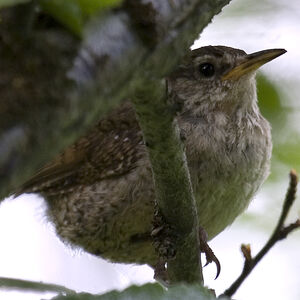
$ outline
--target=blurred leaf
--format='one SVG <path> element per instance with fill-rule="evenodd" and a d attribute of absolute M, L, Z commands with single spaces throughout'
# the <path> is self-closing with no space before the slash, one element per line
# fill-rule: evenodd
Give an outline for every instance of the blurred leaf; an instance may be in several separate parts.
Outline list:
<path fill-rule="evenodd" d="M 0 8 L 5 6 L 9 6 L 18 4 L 20 3 L 29 2 L 29 0 L 0 0 Z"/>
<path fill-rule="evenodd" d="M 121 292 L 117 291 L 113 291 L 102 295 L 93 295 L 84 293 L 75 295 L 65 295 L 67 296 L 59 295 L 51 300 L 135 300 L 133 299 L 140 300 L 140 299 L 147 300 L 180 300 L 184 299 L 195 300 L 211 300 L 216 299 L 209 291 L 199 285 L 190 286 L 184 285 L 178 285 L 171 288 L 167 291 L 157 284 L 146 284 L 142 286 L 132 286 Z"/>
<path fill-rule="evenodd" d="M 114 7 L 121 3 L 122 0 L 39 0 L 40 4 L 44 11 L 49 14 L 72 31 L 77 35 L 81 36 L 83 29 L 84 24 L 88 19 L 88 17 L 96 13 L 104 10 L 110 8 Z"/>
<path fill-rule="evenodd" d="M 70 29 L 77 35 L 81 36 L 83 28 L 84 18 L 81 8 L 77 1 L 71 0 L 63 0 L 65 1 L 57 0 L 39 0 L 40 4 L 44 11 L 49 14 Z"/>
<path fill-rule="evenodd" d="M 286 125 L 287 119 L 287 113 L 288 113 L 287 109 L 282 106 L 281 103 L 279 89 L 275 84 L 268 80 L 269 79 L 260 72 L 257 77 L 257 89 L 260 109 L 264 117 L 271 123 L 273 129 L 273 134 L 276 133 Z"/>
<path fill-rule="evenodd" d="M 81 36 L 84 24 L 88 17 L 106 9 L 110 9 L 115 7 L 120 4 L 123 0 L 38 0 L 43 10 L 68 28 L 74 33 L 79 36 Z M 10 6 L 15 5 L 20 3 L 29 2 L 29 0 L 0 0 L 0 8 L 6 6 Z"/>
<path fill-rule="evenodd" d="M 274 158 L 275 158 L 286 164 L 291 168 L 295 168 L 299 173 L 300 169 L 300 141 L 299 136 L 295 138 L 290 140 L 288 143 L 277 145 L 276 149 L 274 149 Z"/>
<path fill-rule="evenodd" d="M 279 180 L 282 176 L 282 169 L 278 164 L 285 164 L 289 169 L 294 168 L 300 172 L 300 140 L 299 133 L 294 131 L 289 121 L 289 109 L 281 105 L 284 101 L 282 94 L 277 86 L 260 73 L 257 77 L 257 84 L 259 103 L 260 108 L 263 115 L 272 125 L 273 148 L 272 165 L 272 172 L 269 178 L 272 180 Z"/>
<path fill-rule="evenodd" d="M 101 10 L 105 9 L 112 8 L 118 5 L 123 1 L 121 0 L 78 0 L 78 2 L 83 12 L 88 15 L 94 14 Z"/>

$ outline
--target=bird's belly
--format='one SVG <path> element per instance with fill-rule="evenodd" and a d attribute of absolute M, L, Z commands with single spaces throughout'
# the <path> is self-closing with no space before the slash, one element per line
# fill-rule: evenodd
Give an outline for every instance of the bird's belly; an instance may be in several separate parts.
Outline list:
<path fill-rule="evenodd" d="M 216 162 L 214 157 L 207 157 L 206 163 L 202 163 L 202 167 L 197 169 L 196 179 L 192 174 L 194 185 L 194 193 L 198 209 L 199 223 L 206 231 L 210 240 L 234 221 L 234 219 L 246 209 L 254 195 L 268 175 L 269 173 L 269 165 L 271 148 L 266 148 L 262 151 L 260 156 L 252 155 L 251 151 L 256 151 L 256 146 L 251 149 L 247 149 L 248 153 L 243 152 L 237 153 L 233 153 L 223 156 L 219 163 Z M 209 160 L 214 158 L 214 162 Z"/>
<path fill-rule="evenodd" d="M 202 183 L 205 184 L 205 189 L 198 187 L 195 193 L 195 197 L 198 208 L 199 223 L 206 231 L 210 240 L 234 221 L 234 219 L 246 209 L 250 201 L 257 189 L 258 185 L 245 182 L 241 183 L 242 177 L 237 178 L 234 176 L 231 178 L 216 179 L 212 181 L 207 180 Z"/>

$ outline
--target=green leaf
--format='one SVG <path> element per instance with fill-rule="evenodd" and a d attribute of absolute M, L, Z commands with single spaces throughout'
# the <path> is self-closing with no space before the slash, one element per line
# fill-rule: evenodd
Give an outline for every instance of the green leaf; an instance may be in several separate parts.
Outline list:
<path fill-rule="evenodd" d="M 300 172 L 300 143 L 299 132 L 292 128 L 289 118 L 289 115 L 291 111 L 289 108 L 283 106 L 281 103 L 285 103 L 284 94 L 280 92 L 280 89 L 266 77 L 260 73 L 257 77 L 257 83 L 259 103 L 260 109 L 263 115 L 272 125 L 273 148 L 272 163 L 272 171 L 269 180 L 279 180 L 282 175 L 282 167 L 290 169 L 294 168 Z"/>
<path fill-rule="evenodd" d="M 121 292 L 117 291 L 113 291 L 102 295 L 93 295 L 84 293 L 73 295 L 59 295 L 51 300 L 136 300 L 141 300 L 139 299 L 148 300 L 180 300 L 184 299 L 195 300 L 211 300 L 216 299 L 210 291 L 199 285 L 188 286 L 183 284 L 177 285 L 167 290 L 163 289 L 160 285 L 156 284 L 146 284 L 142 286 L 132 286 Z"/>
<path fill-rule="evenodd" d="M 287 120 L 287 116 L 288 110 L 281 105 L 281 99 L 280 95 L 279 88 L 273 83 L 265 76 L 260 72 L 257 77 L 257 89 L 260 109 L 263 115 L 271 124 L 273 129 L 277 128 L 272 132 L 282 129 L 286 124 Z"/>
<path fill-rule="evenodd" d="M 123 1 L 121 0 L 78 0 L 78 4 L 79 4 L 83 12 L 87 15 L 91 15 L 96 13 L 104 9 L 107 9 L 115 7 L 121 3 Z"/>
<path fill-rule="evenodd" d="M 82 11 L 80 6 L 76 0 L 40 0 L 39 2 L 43 10 L 61 23 L 63 24 L 77 35 L 81 36 L 83 28 L 84 18 Z"/>
<path fill-rule="evenodd" d="M 58 21 L 64 25 L 77 35 L 81 37 L 83 29 L 85 23 L 89 18 L 92 15 L 105 10 L 106 9 L 112 8 L 120 4 L 123 0 L 40 0 L 39 2 L 44 11 L 49 14 Z"/>
<path fill-rule="evenodd" d="M 299 156 L 300 150 L 300 141 L 299 137 L 295 136 L 294 137 L 294 138 L 291 137 L 289 142 L 279 145 L 278 144 L 275 150 L 274 148 L 274 157 L 287 165 L 291 168 L 294 168 L 300 171 L 300 154 Z"/>
<path fill-rule="evenodd" d="M 29 0 L 0 0 L 0 8 L 2 7 L 15 5 L 18 4 L 26 2 L 29 2 Z"/>
<path fill-rule="evenodd" d="M 121 4 L 122 0 L 39 0 L 39 4 L 40 4 L 45 13 L 49 14 L 59 22 L 64 25 L 77 35 L 81 37 L 84 25 L 90 16 L 102 11 L 113 8 Z M 10 6 L 15 5 L 20 3 L 29 2 L 29 0 L 0 0 L 0 8 L 6 6 Z"/>

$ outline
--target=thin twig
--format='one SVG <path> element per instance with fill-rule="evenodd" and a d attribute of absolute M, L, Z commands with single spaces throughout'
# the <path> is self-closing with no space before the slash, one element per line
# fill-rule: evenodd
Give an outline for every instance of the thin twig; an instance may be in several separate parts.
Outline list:
<path fill-rule="evenodd" d="M 284 202 L 279 220 L 273 233 L 265 245 L 261 250 L 256 256 L 252 258 L 250 245 L 242 245 L 241 248 L 243 255 L 245 259 L 244 266 L 241 274 L 236 280 L 223 294 L 224 295 L 230 297 L 234 294 L 246 278 L 251 272 L 257 264 L 264 256 L 274 245 L 277 242 L 285 238 L 294 230 L 300 227 L 300 219 L 298 219 L 294 222 L 288 225 L 289 226 L 284 226 L 284 223 L 291 207 L 296 197 L 296 192 L 297 188 L 298 178 L 297 174 L 295 170 L 291 170 L 290 175 L 290 182 L 289 186 Z"/>
<path fill-rule="evenodd" d="M 76 292 L 63 286 L 54 284 L 49 284 L 45 283 L 26 280 L 17 279 L 2 277 L 0 277 L 0 289 L 24 290 L 36 292 L 52 292 L 63 293 L 72 294 L 76 293 Z"/>

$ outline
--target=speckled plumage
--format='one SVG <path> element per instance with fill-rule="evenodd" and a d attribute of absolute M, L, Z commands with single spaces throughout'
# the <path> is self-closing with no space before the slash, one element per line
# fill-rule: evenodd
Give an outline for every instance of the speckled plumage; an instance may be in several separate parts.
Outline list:
<path fill-rule="evenodd" d="M 101 121 L 85 136 L 41 170 L 22 187 L 20 192 L 40 192 L 46 200 L 50 219 L 56 227 L 57 234 L 65 241 L 80 247 L 93 254 L 115 261 L 154 264 L 157 258 L 151 243 L 150 233 L 155 200 L 151 169 L 141 132 L 130 103 L 126 103 Z M 171 100 L 183 107 L 177 117 L 184 139 L 187 157 L 201 225 L 207 232 L 210 239 L 216 235 L 232 222 L 248 205 L 252 197 L 268 175 L 272 144 L 269 124 L 261 115 L 257 105 L 255 75 L 253 71 L 233 80 L 221 80 L 223 76 L 247 56 L 244 51 L 222 46 L 209 46 L 192 51 L 168 78 L 168 92 Z M 214 64 L 216 73 L 212 78 L 206 78 L 199 73 L 198 66 L 207 62 Z"/>

